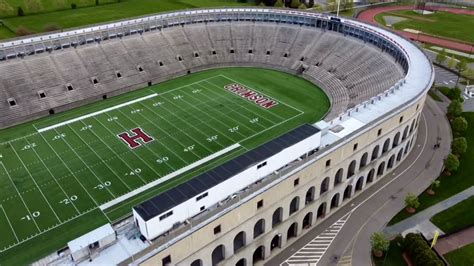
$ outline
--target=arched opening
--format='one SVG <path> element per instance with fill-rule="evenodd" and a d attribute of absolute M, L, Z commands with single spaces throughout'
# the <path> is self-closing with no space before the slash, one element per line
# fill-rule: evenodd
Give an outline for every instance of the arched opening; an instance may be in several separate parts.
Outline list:
<path fill-rule="evenodd" d="M 292 238 L 297 236 L 297 232 L 298 226 L 296 222 L 292 224 L 291 224 L 287 231 L 287 240 L 291 239 Z"/>
<path fill-rule="evenodd" d="M 310 212 L 306 214 L 303 219 L 302 225 L 304 229 L 306 229 L 310 227 L 311 227 L 312 223 L 312 218 L 313 214 L 314 213 Z"/>
<path fill-rule="evenodd" d="M 415 119 L 413 119 L 413 120 L 410 127 L 410 132 L 409 130 L 410 134 L 413 132 L 415 124 Z"/>
<path fill-rule="evenodd" d="M 363 176 L 359 177 L 359 178 L 356 183 L 355 191 L 358 192 L 356 191 L 361 191 L 363 187 L 363 185 L 364 177 Z"/>
<path fill-rule="evenodd" d="M 402 141 L 403 141 L 407 138 L 408 134 L 409 126 L 407 125 L 404 130 L 402 137 Z"/>
<path fill-rule="evenodd" d="M 360 169 L 366 166 L 367 164 L 368 157 L 368 153 L 366 151 L 366 154 L 365 152 L 361 158 L 359 168 Z"/>
<path fill-rule="evenodd" d="M 351 162 L 348 169 L 347 175 L 347 179 L 348 179 L 354 175 L 355 174 L 356 162 L 354 159 L 352 162 L 351 160 Z"/>
<path fill-rule="evenodd" d="M 290 203 L 289 210 L 289 215 L 291 215 L 297 211 L 298 211 L 299 207 L 299 198 L 298 196 L 294 198 L 293 199 Z"/>
<path fill-rule="evenodd" d="M 254 251 L 253 256 L 253 264 L 257 263 L 256 262 L 264 260 L 265 256 L 265 248 L 264 246 L 260 246 Z"/>
<path fill-rule="evenodd" d="M 212 253 L 212 264 L 213 266 L 217 264 L 225 259 L 225 247 L 222 245 L 220 245 L 216 247 Z"/>
<path fill-rule="evenodd" d="M 382 151 L 382 154 L 385 154 L 389 149 L 390 143 L 390 139 L 386 139 L 386 141 L 384 143 Z"/>
<path fill-rule="evenodd" d="M 257 221 L 257 222 L 254 226 L 254 234 L 253 238 L 255 239 L 256 238 L 265 232 L 265 220 L 263 219 L 261 219 Z"/>
<path fill-rule="evenodd" d="M 409 150 L 409 143 L 410 145 L 409 141 L 408 141 L 405 147 L 404 154 L 407 154 Z"/>
<path fill-rule="evenodd" d="M 398 146 L 400 138 L 400 132 L 397 132 L 395 136 L 393 141 L 392 148 L 394 148 Z"/>
<path fill-rule="evenodd" d="M 332 197 L 331 202 L 330 209 L 331 209 L 335 208 L 339 206 L 339 201 L 340 195 L 341 194 L 337 193 Z"/>
<path fill-rule="evenodd" d="M 201 259 L 197 259 L 193 261 L 190 265 L 191 266 L 202 266 L 203 264 Z"/>
<path fill-rule="evenodd" d="M 330 180 L 329 177 L 326 177 L 323 181 L 320 186 L 320 195 L 321 195 L 329 190 L 329 184 Z"/>
<path fill-rule="evenodd" d="M 375 173 L 375 169 L 371 169 L 368 174 L 367 177 L 366 184 L 369 183 L 373 182 Z"/>
<path fill-rule="evenodd" d="M 247 262 L 245 258 L 243 258 L 239 260 L 235 265 L 236 266 L 247 266 Z"/>
<path fill-rule="evenodd" d="M 309 189 L 308 190 L 305 197 L 305 205 L 306 205 L 311 202 L 314 201 L 315 192 L 315 188 L 314 186 Z"/>
<path fill-rule="evenodd" d="M 279 207 L 279 208 L 275 210 L 272 216 L 272 228 L 280 223 L 281 223 L 283 216 L 283 208 Z"/>
<path fill-rule="evenodd" d="M 378 158 L 379 152 L 379 145 L 378 145 L 376 146 L 375 146 L 372 152 L 371 161 L 376 160 L 374 159 Z"/>
<path fill-rule="evenodd" d="M 388 162 L 387 169 L 391 169 L 394 165 L 395 159 L 395 155 L 392 155 L 389 160 Z"/>
<path fill-rule="evenodd" d="M 342 182 L 343 173 L 343 169 L 341 167 L 336 173 L 334 182 L 334 186 L 335 186 L 340 183 Z"/>
<path fill-rule="evenodd" d="M 401 148 L 398 153 L 397 156 L 397 161 L 400 162 L 402 158 L 403 154 L 403 148 Z"/>
<path fill-rule="evenodd" d="M 281 248 L 281 241 L 282 237 L 281 234 L 278 234 L 274 236 L 271 241 L 270 249 L 271 251 L 276 248 Z"/>
<path fill-rule="evenodd" d="M 345 190 L 344 193 L 343 197 L 343 201 L 347 199 L 351 198 L 352 194 L 352 185 L 348 185 Z"/>
<path fill-rule="evenodd" d="M 317 219 L 320 219 L 325 217 L 326 213 L 326 202 L 323 202 L 323 204 L 322 202 L 318 208 L 317 213 Z"/>
<path fill-rule="evenodd" d="M 385 166 L 385 162 L 383 162 L 378 166 L 377 175 L 378 176 L 380 176 L 384 174 Z"/>
<path fill-rule="evenodd" d="M 244 231 L 240 231 L 235 237 L 233 242 L 234 248 L 234 253 L 235 253 L 246 245 L 246 235 Z"/>

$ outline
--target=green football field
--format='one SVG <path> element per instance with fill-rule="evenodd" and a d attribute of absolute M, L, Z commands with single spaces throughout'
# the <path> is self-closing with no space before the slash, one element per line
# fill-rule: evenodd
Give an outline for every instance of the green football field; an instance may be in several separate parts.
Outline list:
<path fill-rule="evenodd" d="M 131 207 L 198 174 L 286 132 L 303 123 L 319 121 L 329 109 L 329 102 L 324 93 L 312 84 L 295 76 L 274 71 L 251 68 L 233 68 L 200 72 L 170 81 L 26 124 L 0 131 L 0 264 L 13 264 L 29 262 L 65 246 L 67 242 L 103 224 L 116 221 L 131 214 Z M 269 108 L 265 108 L 253 101 L 224 89 L 231 84 L 243 86 L 273 103 Z M 137 128 L 150 139 L 136 139 L 137 147 L 131 147 L 121 133 L 133 138 Z"/>

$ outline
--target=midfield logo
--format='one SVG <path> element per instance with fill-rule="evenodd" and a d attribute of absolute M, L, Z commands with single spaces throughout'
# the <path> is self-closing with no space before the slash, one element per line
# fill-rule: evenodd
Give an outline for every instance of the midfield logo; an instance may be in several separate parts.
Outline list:
<path fill-rule="evenodd" d="M 141 128 L 136 128 L 131 130 L 132 134 L 129 134 L 129 132 L 124 132 L 118 135 L 118 137 L 128 144 L 129 148 L 134 149 L 141 146 L 142 145 L 150 142 L 154 140 L 151 136 L 147 135 Z M 142 140 L 139 143 L 138 140 Z"/>

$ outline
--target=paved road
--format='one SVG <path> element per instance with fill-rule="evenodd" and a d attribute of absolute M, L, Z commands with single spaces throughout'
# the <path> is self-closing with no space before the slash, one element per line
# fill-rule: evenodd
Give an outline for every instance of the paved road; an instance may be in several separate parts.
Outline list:
<path fill-rule="evenodd" d="M 407 38 L 421 42 L 435 44 L 435 45 L 445 47 L 456 50 L 470 53 L 474 50 L 472 44 L 457 41 L 433 36 L 420 33 L 419 34 L 403 31 L 393 30 L 397 33 Z M 357 18 L 362 21 L 373 24 L 377 25 L 378 24 L 375 20 L 375 16 L 380 13 L 395 11 L 400 10 L 410 10 L 414 9 L 414 6 L 389 6 L 387 7 L 381 7 L 369 9 L 359 13 Z M 464 10 L 453 8 L 443 8 L 443 11 L 460 14 L 461 13 L 470 15 L 474 15 L 474 11 L 470 10 Z"/>
<path fill-rule="evenodd" d="M 307 233 L 292 245 L 283 250 L 264 265 L 279 265 L 286 261 L 295 253 L 313 240 L 324 231 L 344 216 L 351 213 L 349 218 L 339 232 L 332 243 L 319 260 L 318 265 L 335 265 L 339 262 L 345 265 L 371 265 L 370 254 L 370 236 L 373 232 L 382 230 L 390 219 L 400 210 L 404 207 L 404 198 L 408 192 L 419 194 L 428 187 L 432 180 L 439 175 L 442 169 L 442 162 L 448 153 L 451 140 L 451 131 L 441 107 L 428 97 L 426 101 L 415 147 L 405 160 L 388 176 L 378 182 L 354 198 L 350 204 L 344 206 L 326 220 Z M 441 137 L 441 147 L 435 151 L 432 147 L 438 141 L 438 137 Z"/>

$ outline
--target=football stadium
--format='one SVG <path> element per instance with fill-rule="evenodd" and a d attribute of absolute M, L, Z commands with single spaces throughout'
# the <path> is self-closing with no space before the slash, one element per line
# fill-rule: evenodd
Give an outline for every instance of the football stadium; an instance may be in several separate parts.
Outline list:
<path fill-rule="evenodd" d="M 9 41 L 0 44 L 0 143 L 0 264 L 67 264 L 78 263 L 136 265 L 246 265 L 261 264 L 300 237 L 308 228 L 321 222 L 359 193 L 384 177 L 407 156 L 414 142 L 427 91 L 433 83 L 433 69 L 425 54 L 409 41 L 389 31 L 356 21 L 312 12 L 259 8 L 227 8 L 178 11 Z"/>

